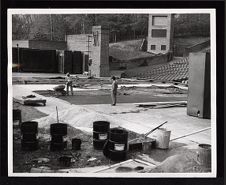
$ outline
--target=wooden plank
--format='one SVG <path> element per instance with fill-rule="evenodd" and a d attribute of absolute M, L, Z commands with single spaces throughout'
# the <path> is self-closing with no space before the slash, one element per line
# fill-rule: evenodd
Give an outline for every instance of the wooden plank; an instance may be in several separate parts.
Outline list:
<path fill-rule="evenodd" d="M 182 138 L 192 135 L 202 132 L 206 131 L 207 130 L 211 129 L 211 127 L 208 127 L 197 131 L 186 134 L 187 135 L 180 136 L 176 138 L 171 139 L 170 141 L 172 141 Z"/>
<path fill-rule="evenodd" d="M 149 106 L 150 105 L 151 106 L 160 105 L 171 104 L 169 105 L 176 104 L 187 104 L 187 101 L 172 101 L 168 102 L 150 102 L 138 103 L 134 103 L 135 105 L 142 106 L 142 105 Z"/>

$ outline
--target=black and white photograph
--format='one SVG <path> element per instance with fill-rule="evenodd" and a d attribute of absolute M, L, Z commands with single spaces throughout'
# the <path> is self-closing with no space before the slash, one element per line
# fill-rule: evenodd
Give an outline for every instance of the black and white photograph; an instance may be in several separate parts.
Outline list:
<path fill-rule="evenodd" d="M 216 20 L 215 9 L 8 9 L 7 15 L 8 77 L 8 175 L 22 177 L 46 176 L 51 177 L 134 177 L 138 178 L 167 177 L 216 177 L 217 172 L 216 127 Z"/>

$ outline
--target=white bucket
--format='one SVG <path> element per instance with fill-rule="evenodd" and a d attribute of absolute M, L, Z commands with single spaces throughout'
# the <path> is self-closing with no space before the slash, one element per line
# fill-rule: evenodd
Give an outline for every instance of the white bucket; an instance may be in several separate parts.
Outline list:
<path fill-rule="evenodd" d="M 163 128 L 159 128 L 154 137 L 156 140 L 156 148 L 164 149 L 168 149 L 169 148 L 169 144 L 171 131 L 167 130 Z"/>

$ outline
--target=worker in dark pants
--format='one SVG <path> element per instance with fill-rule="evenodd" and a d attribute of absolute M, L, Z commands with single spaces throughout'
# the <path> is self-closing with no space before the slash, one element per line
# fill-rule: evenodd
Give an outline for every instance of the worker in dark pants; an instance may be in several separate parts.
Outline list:
<path fill-rule="evenodd" d="M 112 80 L 111 96 L 112 100 L 112 104 L 110 105 L 115 106 L 116 105 L 117 95 L 117 90 L 118 86 L 115 76 L 112 76 L 111 80 Z"/>
<path fill-rule="evenodd" d="M 71 78 L 70 73 L 67 73 L 65 78 L 66 82 L 66 95 L 69 95 L 69 87 L 71 91 L 71 95 L 73 95 L 73 89 L 72 76 Z"/>

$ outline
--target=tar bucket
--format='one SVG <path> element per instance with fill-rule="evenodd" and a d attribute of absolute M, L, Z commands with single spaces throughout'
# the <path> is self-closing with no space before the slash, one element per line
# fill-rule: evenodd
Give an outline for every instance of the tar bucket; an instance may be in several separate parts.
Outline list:
<path fill-rule="evenodd" d="M 21 123 L 21 128 L 20 126 L 21 132 L 21 149 L 25 151 L 33 151 L 38 149 L 38 140 L 37 136 L 38 130 L 38 122 L 32 121 L 29 121 Z"/>
<path fill-rule="evenodd" d="M 106 121 L 96 121 L 94 122 L 93 123 L 93 144 L 94 148 L 98 150 L 102 150 L 104 145 L 108 139 L 109 135 L 110 123 Z"/>
<path fill-rule="evenodd" d="M 127 150 L 128 140 L 128 132 L 126 130 L 118 128 L 111 128 L 109 134 L 109 142 L 108 146 L 109 150 L 109 158 L 114 161 L 122 161 L 126 159 Z"/>
<path fill-rule="evenodd" d="M 149 154 L 154 147 L 155 147 L 155 142 L 157 142 L 153 139 L 150 138 L 146 139 L 144 142 L 143 140 L 142 146 L 143 152 L 148 154 L 148 152 Z"/>
<path fill-rule="evenodd" d="M 67 124 L 65 123 L 54 123 L 50 125 L 50 132 L 51 136 L 50 149 L 52 151 L 59 151 L 64 150 L 67 146 L 67 142 L 65 138 L 66 138 L 67 132 Z"/>
<path fill-rule="evenodd" d="M 155 140 L 156 138 L 156 148 L 164 149 L 168 149 L 169 148 L 169 144 L 170 140 L 171 131 L 168 130 L 163 128 L 159 128 L 154 137 Z"/>
<path fill-rule="evenodd" d="M 36 134 L 38 131 L 38 122 L 32 121 L 28 121 L 26 122 L 22 122 L 21 125 L 20 130 L 21 128 L 21 134 L 26 134 L 26 133 L 30 134 L 34 133 L 32 134 Z"/>
<path fill-rule="evenodd" d="M 72 141 L 72 150 L 80 150 L 81 148 L 81 139 L 75 138 L 73 138 Z"/>
<path fill-rule="evenodd" d="M 13 109 L 13 121 L 19 120 L 17 121 L 19 121 L 19 125 L 20 125 L 22 121 L 21 110 L 19 109 Z"/>
<path fill-rule="evenodd" d="M 199 145 L 197 153 L 197 161 L 199 164 L 209 168 L 211 167 L 211 145 L 207 144 L 199 144 L 198 147 Z"/>
<path fill-rule="evenodd" d="M 53 135 L 59 135 L 63 136 L 67 135 L 67 124 L 65 123 L 54 123 L 50 125 L 50 134 Z"/>
<path fill-rule="evenodd" d="M 68 155 L 66 155 L 59 157 L 58 160 L 61 166 L 69 167 L 71 164 L 72 157 Z"/>
<path fill-rule="evenodd" d="M 24 151 L 34 151 L 38 149 L 38 142 L 39 144 L 38 140 L 30 141 L 26 141 L 22 139 L 21 142 L 21 149 Z"/>

